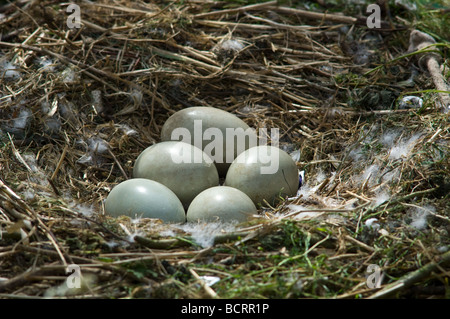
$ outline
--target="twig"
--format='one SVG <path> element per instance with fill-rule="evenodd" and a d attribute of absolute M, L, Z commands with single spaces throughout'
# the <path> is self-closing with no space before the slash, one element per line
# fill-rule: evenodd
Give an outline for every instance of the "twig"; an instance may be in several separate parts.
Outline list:
<path fill-rule="evenodd" d="M 27 170 L 31 173 L 33 173 L 33 171 L 27 163 L 23 158 L 15 146 L 13 141 L 9 133 L 7 133 L 9 139 L 11 143 L 11 146 L 13 153 L 16 157 L 18 161 L 24 165 Z"/>
<path fill-rule="evenodd" d="M 108 147 L 108 152 L 113 158 L 115 162 L 119 168 L 119 169 L 121 172 L 123 176 L 126 180 L 128 179 L 128 175 L 127 175 L 119 161 L 118 161 L 116 157 L 110 149 Z"/>
<path fill-rule="evenodd" d="M 64 265 L 68 265 L 61 250 L 59 246 L 56 238 L 49 228 L 45 224 L 37 213 L 24 201 L 13 191 L 2 181 L 0 179 L 0 188 L 6 191 L 9 196 L 13 197 L 15 201 L 11 201 L 12 203 L 19 202 L 21 207 L 27 212 L 29 216 L 31 216 L 36 220 L 39 225 L 40 229 L 43 230 L 47 237 L 51 242 L 60 256 L 60 258 Z"/>
<path fill-rule="evenodd" d="M 216 292 L 210 287 L 206 284 L 204 280 L 191 268 L 190 267 L 189 271 L 193 276 L 193 277 L 199 281 L 201 286 L 205 291 L 208 296 L 209 297 L 215 299 L 213 298 L 218 298 L 218 296 Z"/>
<path fill-rule="evenodd" d="M 224 28 L 228 27 L 234 29 L 242 29 L 256 31 L 264 31 L 273 30 L 277 28 L 277 27 L 270 25 L 255 24 L 245 23 L 241 23 L 225 21 L 205 20 L 195 20 L 195 23 L 206 26 L 218 28 Z M 316 27 L 306 26 L 301 27 L 299 26 L 296 30 L 301 30 L 308 31 L 312 33 L 311 29 L 321 29 L 320 27 Z"/>
<path fill-rule="evenodd" d="M 270 7 L 267 9 L 280 12 L 291 15 L 298 15 L 305 18 L 311 19 L 328 21 L 347 24 L 356 24 L 358 21 L 358 19 L 353 17 L 337 15 L 333 14 L 313 12 L 299 9 L 284 7 L 278 6 L 280 7 Z"/>
<path fill-rule="evenodd" d="M 190 245 L 189 242 L 178 239 L 179 238 L 161 239 L 155 240 L 137 235 L 134 238 L 136 242 L 145 247 L 153 249 L 170 249 L 188 246 Z"/>
<path fill-rule="evenodd" d="M 131 277 L 134 280 L 136 280 L 145 284 L 150 284 L 154 283 L 152 280 L 141 276 L 136 276 L 133 272 L 128 272 L 120 267 L 116 267 L 110 263 L 106 263 L 93 259 L 71 255 L 66 257 L 82 268 L 84 263 L 88 267 L 98 267 L 111 272 Z M 38 278 L 43 272 L 46 273 L 59 269 L 67 269 L 67 265 L 54 265 L 50 266 L 45 266 L 22 273 L 17 276 L 5 281 L 0 281 L 0 292 L 11 289 L 15 287 L 20 286 L 27 282 L 33 278 Z M 59 253 L 48 249 L 42 249 L 25 245 L 18 245 L 15 250 L 26 251 L 31 253 L 40 254 L 56 258 L 60 257 Z"/>
<path fill-rule="evenodd" d="M 450 90 L 449 86 L 447 85 L 443 76 L 440 70 L 440 65 L 439 63 L 440 57 L 438 54 L 429 52 L 430 53 L 422 54 L 420 59 L 419 64 L 425 65 L 431 75 L 433 82 L 435 85 L 437 90 L 445 92 Z M 436 41 L 429 35 L 423 32 L 417 30 L 413 30 L 410 35 L 410 44 L 407 52 L 413 52 L 420 51 L 427 48 L 432 45 L 436 44 Z M 440 101 L 441 99 L 442 106 L 446 111 L 450 111 L 450 95 L 447 93 L 439 93 Z"/>
<path fill-rule="evenodd" d="M 196 251 L 179 251 L 173 252 L 155 253 L 147 254 L 147 256 L 142 256 L 134 258 L 130 258 L 128 259 L 115 261 L 110 264 L 114 265 L 118 265 L 148 260 L 167 259 L 177 259 L 175 258 L 190 256 L 199 254 L 204 251 L 203 250 L 200 250 Z M 207 247 L 205 250 L 209 250 Z"/>
<path fill-rule="evenodd" d="M 383 289 L 368 297 L 368 299 L 373 299 L 386 298 L 391 296 L 399 292 L 408 288 L 426 278 L 432 274 L 432 272 L 436 271 L 439 266 L 443 266 L 450 263 L 450 251 L 449 251 L 439 256 L 439 261 L 431 262 L 413 272 L 409 273 L 398 280 L 384 287 Z"/>
<path fill-rule="evenodd" d="M 364 249 L 370 252 L 374 252 L 375 250 L 374 248 L 367 245 L 365 243 L 361 242 L 354 238 L 348 235 L 343 236 L 348 240 L 354 243 Z"/>
<path fill-rule="evenodd" d="M 264 8 L 268 6 L 272 6 L 277 4 L 277 1 L 269 1 L 262 3 L 249 5 L 231 9 L 219 10 L 210 12 L 202 13 L 194 15 L 194 19 L 195 19 L 214 16 L 216 15 L 220 15 L 234 13 L 241 13 L 246 11 L 257 10 Z"/>
<path fill-rule="evenodd" d="M 59 160 L 58 161 L 57 165 L 51 177 L 50 176 L 50 180 L 54 180 L 61 167 L 63 161 L 66 155 L 68 149 L 68 145 L 66 144 L 61 155 Z"/>
<path fill-rule="evenodd" d="M 92 75 L 91 71 L 102 77 L 109 78 L 115 81 L 121 82 L 127 84 L 129 87 L 138 89 L 152 96 L 153 92 L 131 81 L 126 80 L 115 74 L 107 71 L 100 70 L 92 66 L 87 65 L 79 61 L 77 61 L 59 54 L 46 49 L 33 46 L 12 43 L 4 42 L 0 41 L 0 46 L 5 46 L 10 47 L 21 48 L 27 50 L 31 50 L 48 55 L 49 55 L 58 59 L 62 62 L 67 64 L 71 64 L 80 68 L 80 70 L 89 76 L 93 77 L 95 80 L 103 82 L 106 85 L 118 92 L 121 91 L 110 84 L 101 80 L 101 78 Z M 163 105 L 165 105 L 158 96 L 153 97 L 159 101 Z"/>
<path fill-rule="evenodd" d="M 415 197 L 421 197 L 427 194 L 433 193 L 439 189 L 439 187 L 429 189 L 412 193 L 396 198 L 390 200 L 388 203 L 384 202 L 375 207 L 373 207 L 367 210 L 364 214 L 367 217 L 371 216 L 371 214 L 378 213 L 379 208 L 383 205 L 389 204 L 391 206 L 395 205 Z"/>

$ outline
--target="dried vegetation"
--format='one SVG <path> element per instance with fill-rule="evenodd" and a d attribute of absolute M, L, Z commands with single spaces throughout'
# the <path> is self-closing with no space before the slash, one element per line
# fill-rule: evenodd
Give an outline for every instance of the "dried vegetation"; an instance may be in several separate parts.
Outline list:
<path fill-rule="evenodd" d="M 153 1 L 79 1 L 82 28 L 68 29 L 67 3 L 21 0 L 0 6 L 0 125 L 0 296 L 4 298 L 351 298 L 389 297 L 406 298 L 449 297 L 450 167 L 450 124 L 426 71 L 418 67 L 416 54 L 393 60 L 407 53 L 409 33 L 415 25 L 428 32 L 425 21 L 416 22 L 406 9 L 396 6 L 383 15 L 382 29 L 370 30 L 354 10 L 322 15 L 323 11 L 340 8 L 315 6 L 312 10 L 301 10 L 275 1 L 245 6 L 238 4 L 200 0 L 177 2 Z M 260 207 L 260 216 L 246 224 L 228 227 L 200 225 L 195 230 L 180 226 L 169 226 L 153 220 L 121 218 L 115 219 L 105 216 L 102 204 L 112 187 L 130 176 L 135 158 L 143 149 L 159 140 L 160 127 L 171 114 L 187 106 L 214 106 L 234 113 L 254 128 L 280 128 L 282 148 L 298 157 L 298 168 L 305 171 L 305 179 L 297 197 L 283 200 L 277 207 Z M 439 29 L 434 29 L 445 77 L 448 78 L 449 44 Z M 78 264 L 84 279 L 81 289 L 67 289 L 67 266 L 71 264 Z M 424 99 L 421 108 L 399 108 L 398 100 L 411 93 Z M 370 264 L 380 266 L 381 286 L 372 288 L 367 271 Z M 448 22 L 448 11 L 429 10 L 430 14 Z M 214 241 L 199 241 L 198 231 L 211 237 Z M 206 275 L 221 279 L 209 287 Z"/>

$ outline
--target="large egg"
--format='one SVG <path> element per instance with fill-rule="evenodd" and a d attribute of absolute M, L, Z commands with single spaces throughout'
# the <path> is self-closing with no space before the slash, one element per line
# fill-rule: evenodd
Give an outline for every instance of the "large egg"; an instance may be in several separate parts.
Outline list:
<path fill-rule="evenodd" d="M 155 181 L 144 179 L 137 178 L 124 181 L 114 187 L 105 200 L 105 210 L 108 215 L 115 217 L 123 215 L 129 216 L 133 218 L 139 217 L 146 218 L 158 218 L 166 222 L 185 222 L 185 212 L 182 204 L 175 194 L 167 187 Z"/>
<path fill-rule="evenodd" d="M 210 222 L 215 221 L 231 222 L 236 221 L 241 222 L 246 221 L 253 215 L 258 213 L 256 207 L 250 198 L 245 194 L 239 190 L 231 187 L 223 186 L 218 186 L 207 189 L 195 197 L 188 209 L 187 214 L 187 222 L 206 221 Z"/>
<path fill-rule="evenodd" d="M 144 150 L 138 157 L 134 165 L 133 174 L 133 178 L 147 178 L 158 182 L 166 186 L 174 192 L 181 201 L 183 205 L 187 208 L 190 203 L 199 193 L 208 188 L 219 185 L 219 178 L 217 170 L 211 158 L 200 149 L 190 144 L 182 142 L 171 141 L 167 141 L 152 145 Z"/>
<path fill-rule="evenodd" d="M 240 154 L 231 165 L 226 176 L 225 185 L 239 189 L 249 196 L 255 204 L 264 204 L 264 199 L 270 204 L 274 204 L 280 196 L 293 196 L 297 193 L 299 181 L 298 169 L 291 156 L 284 151 L 276 147 L 264 145 L 251 148 Z"/>
<path fill-rule="evenodd" d="M 200 148 L 208 154 L 215 162 L 220 176 L 225 177 L 228 168 L 237 155 L 252 146 L 257 146 L 257 136 L 255 130 L 251 128 L 243 121 L 233 114 L 216 108 L 208 107 L 190 107 L 177 112 L 168 118 L 162 128 L 161 135 L 161 140 L 164 141 L 172 140 L 181 141 L 192 144 Z"/>

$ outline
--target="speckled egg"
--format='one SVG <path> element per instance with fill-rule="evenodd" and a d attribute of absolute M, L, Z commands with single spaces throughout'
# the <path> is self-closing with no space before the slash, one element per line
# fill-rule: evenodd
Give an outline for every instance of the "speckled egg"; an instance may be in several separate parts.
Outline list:
<path fill-rule="evenodd" d="M 175 194 L 168 188 L 160 183 L 148 179 L 134 178 L 122 182 L 113 188 L 105 200 L 105 210 L 107 214 L 113 217 L 117 217 L 124 215 L 134 218 L 138 217 L 147 218 L 158 218 L 165 222 L 172 223 L 185 222 L 185 212 L 182 204 Z"/>
<path fill-rule="evenodd" d="M 194 145 L 200 148 L 208 154 L 214 161 L 216 165 L 220 176 L 225 177 L 228 168 L 237 155 L 252 146 L 257 145 L 257 136 L 255 130 L 250 128 L 246 123 L 233 114 L 213 107 L 190 107 L 177 112 L 167 119 L 162 128 L 161 135 L 161 141 L 173 140 L 186 142 Z"/>
<path fill-rule="evenodd" d="M 248 196 L 239 190 L 231 187 L 223 186 L 218 186 L 207 189 L 195 197 L 188 209 L 187 214 L 187 221 L 190 222 L 203 221 L 212 222 L 217 221 L 230 222 L 234 221 L 241 222 L 246 221 L 253 215 L 257 214 L 256 206 Z"/>
<path fill-rule="evenodd" d="M 219 178 L 217 170 L 211 158 L 200 149 L 190 144 L 182 142 L 171 141 L 167 141 L 152 145 L 146 149 L 138 156 L 133 169 L 133 177 L 150 179 L 158 182 L 166 186 L 174 192 L 186 208 L 190 203 L 199 193 L 208 188 L 219 185 Z"/>
<path fill-rule="evenodd" d="M 255 204 L 264 204 L 264 199 L 270 204 L 276 203 L 279 196 L 293 196 L 297 193 L 299 181 L 299 175 L 297 166 L 289 154 L 279 148 L 265 145 L 253 147 L 240 154 L 231 165 L 227 173 L 225 181 L 225 185 L 239 189 L 250 197 Z"/>

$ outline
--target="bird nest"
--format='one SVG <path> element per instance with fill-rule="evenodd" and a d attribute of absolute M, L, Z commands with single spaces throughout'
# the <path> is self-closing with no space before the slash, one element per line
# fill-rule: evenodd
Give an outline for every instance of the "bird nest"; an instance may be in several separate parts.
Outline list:
<path fill-rule="evenodd" d="M 449 166 L 450 128 L 447 114 L 439 102 L 444 92 L 436 90 L 427 71 L 420 68 L 418 58 L 424 54 L 407 52 L 409 35 L 414 25 L 407 22 L 408 12 L 396 6 L 397 18 L 393 23 L 386 14 L 379 29 L 369 29 L 357 11 L 324 13 L 337 8 L 300 9 L 270 2 L 247 5 L 201 0 L 181 2 L 77 1 L 81 20 L 75 19 L 76 10 L 61 2 L 24 0 L 0 6 L 0 107 L 1 131 L 0 172 L 0 297 L 9 298 L 288 298 L 448 297 L 448 250 L 450 243 Z M 305 176 L 297 196 L 282 199 L 278 206 L 262 206 L 253 220 L 240 224 L 209 223 L 168 225 L 153 219 L 105 216 L 103 201 L 114 186 L 131 177 L 135 158 L 147 147 L 160 141 L 161 127 L 170 115 L 190 106 L 210 106 L 231 112 L 254 128 L 279 128 L 279 146 L 293 157 Z M 437 37 L 443 72 L 448 72 L 448 43 Z M 407 95 L 416 95 L 421 104 L 401 103 Z M 369 276 L 373 266 L 377 267 L 379 278 Z M 69 29 L 68 22 L 81 24 Z"/>

